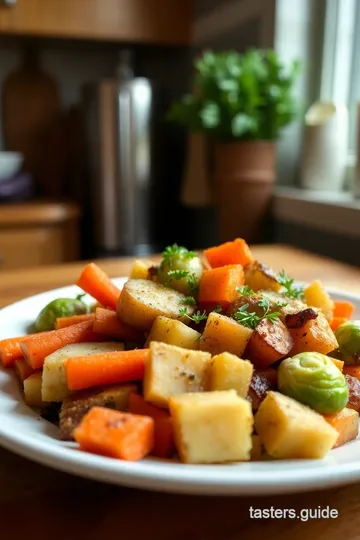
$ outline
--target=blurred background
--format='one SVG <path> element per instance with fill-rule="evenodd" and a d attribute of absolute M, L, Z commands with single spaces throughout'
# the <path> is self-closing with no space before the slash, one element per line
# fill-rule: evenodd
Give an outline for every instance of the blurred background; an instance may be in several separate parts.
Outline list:
<path fill-rule="evenodd" d="M 152 253 L 173 242 L 197 249 L 242 235 L 251 243 L 286 243 L 351 263 L 360 264 L 359 238 L 360 234 L 360 174 L 357 168 L 358 133 L 360 122 L 360 57 L 354 52 L 360 48 L 360 3 L 353 0 L 151 0 L 0 0 L 0 270 L 75 260 Z"/>

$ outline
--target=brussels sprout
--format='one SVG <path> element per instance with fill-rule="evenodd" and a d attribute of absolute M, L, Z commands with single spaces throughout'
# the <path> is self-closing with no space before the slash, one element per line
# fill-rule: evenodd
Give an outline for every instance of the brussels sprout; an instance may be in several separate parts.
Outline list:
<path fill-rule="evenodd" d="M 159 268 L 157 276 L 159 282 L 176 290 L 187 295 L 193 296 L 196 295 L 200 280 L 203 271 L 203 267 L 200 259 L 195 253 L 175 244 L 165 249 L 163 253 L 163 258 Z"/>
<path fill-rule="evenodd" d="M 38 332 L 52 330 L 55 328 L 55 323 L 57 318 L 88 313 L 88 306 L 78 298 L 77 299 L 69 298 L 59 298 L 52 301 L 43 308 L 39 314 L 35 322 L 35 330 Z"/>
<path fill-rule="evenodd" d="M 341 359 L 348 363 L 359 363 L 360 359 L 360 320 L 351 320 L 353 321 L 348 321 L 339 326 L 335 331 L 335 335 L 339 345 L 339 352 L 341 355 Z"/>
<path fill-rule="evenodd" d="M 291 397 L 300 402 L 309 406 L 317 412 L 325 414 L 333 414 L 342 410 L 346 405 L 348 401 L 348 390 L 345 377 L 335 365 L 331 359 L 321 353 L 309 352 L 304 352 L 283 361 L 278 370 L 278 388 L 280 392 Z"/>

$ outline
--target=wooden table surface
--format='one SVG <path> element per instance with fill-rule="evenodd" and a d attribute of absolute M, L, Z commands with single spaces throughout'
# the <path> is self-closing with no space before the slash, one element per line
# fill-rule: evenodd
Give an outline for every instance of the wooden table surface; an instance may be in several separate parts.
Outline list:
<path fill-rule="evenodd" d="M 360 539 L 360 484 L 335 489 L 302 494 L 265 497 L 212 497 L 182 496 L 148 492 L 97 483 L 55 471 L 33 463 L 4 450 L 0 450 L 0 540 L 14 540 L 32 538 L 39 540 L 105 540 L 109 539 L 138 540 L 144 538 L 148 540 L 235 540 L 246 539 L 263 540 L 264 536 L 278 540 L 303 540 L 304 535 L 310 539 L 329 540 L 339 539 L 350 540 Z M 337 262 L 283 246 L 260 246 L 253 249 L 257 258 L 279 269 L 285 268 L 288 274 L 302 280 L 321 279 L 326 285 L 360 293 L 360 270 Z M 73 283 L 83 264 L 76 264 L 0 273 L 0 301 L 2 306 L 26 296 L 52 288 Z M 294 509 L 298 511 L 317 507 L 337 509 L 339 517 L 335 519 L 256 519 L 250 519 L 249 508 Z M 130 259 L 105 260 L 98 263 L 112 276 L 127 275 L 131 264 Z"/>

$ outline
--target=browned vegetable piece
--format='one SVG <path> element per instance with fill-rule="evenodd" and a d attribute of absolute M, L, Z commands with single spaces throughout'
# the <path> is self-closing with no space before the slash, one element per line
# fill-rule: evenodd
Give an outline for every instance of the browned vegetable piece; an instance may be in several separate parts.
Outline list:
<path fill-rule="evenodd" d="M 128 400 L 130 392 L 137 393 L 137 386 L 134 384 L 120 384 L 107 387 L 94 388 L 90 390 L 80 391 L 71 395 L 63 401 L 60 411 L 59 420 L 60 435 L 62 440 L 73 440 L 73 431 L 78 425 L 87 412 L 94 406 L 104 407 L 122 411 L 127 410 Z"/>
<path fill-rule="evenodd" d="M 314 320 L 310 320 L 302 327 L 298 329 L 290 329 L 289 331 L 293 339 L 294 345 L 291 351 L 291 357 L 302 352 L 318 352 L 326 355 L 330 352 L 338 348 L 338 344 L 334 334 L 327 320 L 322 312 L 318 312 L 318 317 Z"/>
<path fill-rule="evenodd" d="M 256 327 L 251 336 L 245 352 L 245 357 L 255 361 L 257 366 L 265 368 L 273 363 L 289 354 L 293 346 L 293 341 L 288 329 L 285 326 L 279 319 L 272 321 L 268 319 L 263 319 Z"/>
<path fill-rule="evenodd" d="M 248 394 L 248 400 L 251 402 L 253 411 L 256 411 L 259 407 L 261 403 L 265 398 L 268 391 L 275 389 L 276 385 L 273 378 L 265 372 L 255 372 L 252 377 Z"/>
<path fill-rule="evenodd" d="M 264 264 L 257 261 L 253 261 L 244 267 L 245 284 L 255 291 L 266 289 L 272 290 L 276 292 L 280 290 L 281 286 L 278 281 L 277 275 L 271 268 Z"/>
<path fill-rule="evenodd" d="M 303 310 L 295 313 L 285 315 L 285 324 L 287 328 L 298 329 L 303 327 L 309 320 L 313 320 L 317 318 L 318 314 L 313 308 L 307 308 Z"/>
<path fill-rule="evenodd" d="M 262 316 L 264 313 L 264 309 L 259 303 L 262 298 L 261 294 L 256 293 L 252 295 L 247 295 L 241 296 L 232 302 L 230 304 L 227 309 L 226 314 L 229 317 L 234 318 L 236 313 L 243 305 L 247 304 L 248 306 L 247 311 L 250 313 L 255 312 L 258 316 Z M 274 303 L 270 301 L 270 307 L 269 312 L 279 311 L 279 310 Z"/>
<path fill-rule="evenodd" d="M 360 382 L 356 377 L 346 374 L 345 377 L 349 392 L 349 400 L 346 408 L 350 408 L 355 410 L 358 411 L 360 410 Z"/>

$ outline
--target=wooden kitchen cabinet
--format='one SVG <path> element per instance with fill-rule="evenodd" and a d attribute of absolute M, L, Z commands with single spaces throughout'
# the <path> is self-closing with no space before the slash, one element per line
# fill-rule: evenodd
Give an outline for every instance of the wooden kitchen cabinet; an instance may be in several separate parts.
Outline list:
<path fill-rule="evenodd" d="M 70 204 L 40 203 L 28 203 L 24 204 L 0 205 L 0 270 L 19 268 L 58 263 L 79 259 L 78 240 L 78 231 L 79 211 L 76 205 Z"/>
<path fill-rule="evenodd" d="M 3 0 L 0 0 L 0 34 L 44 36 L 121 41 L 167 44 L 190 44 L 194 0 L 16 0 L 14 4 L 10 6 L 1 5 Z"/>

